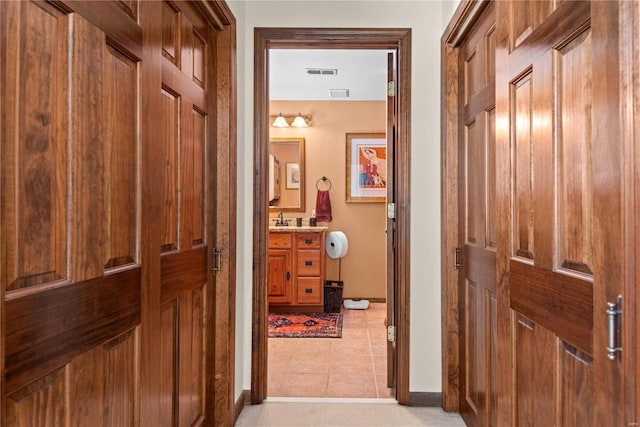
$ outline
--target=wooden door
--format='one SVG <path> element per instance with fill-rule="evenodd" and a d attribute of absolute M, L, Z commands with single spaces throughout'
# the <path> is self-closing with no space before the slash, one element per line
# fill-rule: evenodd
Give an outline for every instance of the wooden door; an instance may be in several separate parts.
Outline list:
<path fill-rule="evenodd" d="M 461 270 L 459 288 L 460 306 L 464 308 L 460 317 L 460 411 L 468 426 L 496 426 L 496 337 L 497 329 L 495 195 L 495 8 L 491 2 L 478 19 L 460 47 L 458 60 L 460 80 L 459 98 L 458 187 L 459 236 L 461 240 L 457 249 L 458 266 Z"/>
<path fill-rule="evenodd" d="M 139 424 L 139 406 L 142 269 L 141 228 L 140 151 L 140 64 L 142 41 L 135 2 L 121 7 L 114 3 L 64 5 L 25 1 L 0 3 L 2 43 L 1 185 L 1 230 L 2 240 L 0 274 L 2 301 L 2 426 L 104 425 L 132 426 Z"/>
<path fill-rule="evenodd" d="M 395 53 L 387 53 L 387 124 L 386 128 L 387 150 L 387 168 L 392 172 L 388 174 L 387 183 L 387 195 L 386 200 L 387 204 L 396 202 L 396 197 L 394 189 L 396 178 L 394 172 L 394 154 L 396 149 L 397 133 L 396 125 L 397 121 L 397 105 L 396 88 L 397 82 Z M 398 324 L 395 314 L 396 288 L 396 225 L 395 214 L 390 216 L 387 211 L 387 240 L 386 257 L 387 269 L 386 292 L 386 308 L 387 312 L 385 326 L 395 328 Z M 391 397 L 396 395 L 396 343 L 395 338 L 387 341 L 387 387 L 392 388 Z"/>
<path fill-rule="evenodd" d="M 215 187 L 216 172 L 215 141 L 211 136 L 211 127 L 215 121 L 214 103 L 210 103 L 213 75 L 212 47 L 215 43 L 212 30 L 193 4 L 182 2 L 162 2 L 162 44 L 158 47 L 162 54 L 162 84 L 156 88 L 161 95 L 162 116 L 158 118 L 158 126 L 162 126 L 163 139 L 158 142 L 164 154 L 164 173 L 161 219 L 161 315 L 162 321 L 160 354 L 162 381 L 162 426 L 191 426 L 205 421 L 205 394 L 207 378 L 214 375 L 207 353 L 207 312 L 212 301 L 213 288 L 207 284 L 209 259 L 214 256 L 210 236 L 206 229 L 216 227 L 216 211 L 208 210 L 213 216 L 204 216 L 212 201 L 208 185 Z"/>
<path fill-rule="evenodd" d="M 506 1 L 497 3 L 496 139 L 498 190 L 498 220 L 499 334 L 498 365 L 511 367 L 499 371 L 501 410 L 499 416 L 502 425 L 537 426 L 543 425 L 624 426 L 624 395 L 621 357 L 616 353 L 611 361 L 607 354 L 607 335 L 606 302 L 615 300 L 622 290 L 627 259 L 623 236 L 625 196 L 623 192 L 623 142 L 620 138 L 618 2 L 569 2 Z"/>
<path fill-rule="evenodd" d="M 223 3 L 205 4 L 146 2 L 20 2 L 0 2 L 0 97 L 0 172 L 1 214 L 0 283 L 0 354 L 2 410 L 0 424 L 8 426 L 105 426 L 233 424 L 233 368 L 233 278 L 235 160 L 233 58 L 234 35 L 233 17 Z M 213 241 L 226 252 L 215 276 L 210 270 Z M 169 59 L 178 56 L 184 67 L 177 70 Z"/>

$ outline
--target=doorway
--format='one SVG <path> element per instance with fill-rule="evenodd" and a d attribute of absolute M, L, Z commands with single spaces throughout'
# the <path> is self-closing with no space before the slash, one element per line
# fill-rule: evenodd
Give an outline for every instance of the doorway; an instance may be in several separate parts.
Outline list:
<path fill-rule="evenodd" d="M 395 214 L 387 219 L 387 228 L 390 232 L 387 250 L 393 276 L 388 282 L 388 301 L 394 301 L 391 305 L 392 315 L 387 317 L 386 324 L 395 327 L 395 342 L 391 345 L 394 355 L 390 370 L 395 379 L 396 399 L 401 405 L 409 402 L 409 311 L 409 191 L 410 73 L 410 30 L 386 29 L 375 30 L 333 29 L 258 28 L 255 35 L 254 70 L 254 121 L 255 125 L 254 158 L 254 252 L 252 343 L 252 403 L 259 403 L 267 397 L 267 323 L 268 309 L 266 283 L 267 271 L 267 254 L 268 192 L 266 174 L 268 169 L 269 97 L 267 84 L 268 68 L 268 50 L 274 48 L 357 49 L 382 49 L 395 51 L 397 60 L 397 77 L 394 89 L 397 107 L 395 120 L 389 134 L 394 136 L 387 143 L 393 151 L 394 190 L 389 202 L 394 204 Z"/>

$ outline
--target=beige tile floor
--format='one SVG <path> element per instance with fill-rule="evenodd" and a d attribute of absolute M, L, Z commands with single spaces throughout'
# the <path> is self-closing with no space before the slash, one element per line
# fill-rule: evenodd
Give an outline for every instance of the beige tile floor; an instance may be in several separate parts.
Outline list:
<path fill-rule="evenodd" d="M 387 385 L 386 364 L 386 331 L 384 323 L 386 315 L 386 304 L 373 302 L 367 310 L 342 310 L 343 318 L 343 334 L 341 339 L 329 338 L 268 338 L 268 397 L 327 397 L 350 398 L 388 398 L 392 397 Z"/>

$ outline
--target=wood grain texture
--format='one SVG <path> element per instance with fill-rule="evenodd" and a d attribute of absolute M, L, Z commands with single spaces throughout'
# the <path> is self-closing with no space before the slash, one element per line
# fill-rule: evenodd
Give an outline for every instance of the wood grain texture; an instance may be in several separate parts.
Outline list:
<path fill-rule="evenodd" d="M 5 404 L 6 412 L 3 416 L 5 423 L 8 427 L 26 427 L 36 426 L 50 427 L 64 425 L 67 414 L 65 391 L 66 386 L 65 369 L 60 368 L 45 376 L 9 397 Z"/>
<path fill-rule="evenodd" d="M 38 377 L 100 343 L 131 328 L 140 323 L 140 269 L 136 268 L 119 273 L 28 296 L 8 302 L 5 306 L 6 335 L 5 339 L 6 353 L 5 370 L 6 390 L 11 391 Z"/>
<path fill-rule="evenodd" d="M 559 361 L 560 367 L 559 378 L 561 378 L 560 394 L 562 393 L 562 407 L 558 415 L 560 419 L 559 425 L 590 425 L 593 419 L 594 395 L 592 358 L 569 345 L 561 342 L 560 347 Z"/>
<path fill-rule="evenodd" d="M 569 343 L 591 354 L 593 350 L 592 336 L 594 323 L 593 314 L 593 286 L 591 282 L 532 266 L 516 261 L 511 261 L 511 303 L 512 307 L 529 318 L 554 332 Z"/>
<path fill-rule="evenodd" d="M 593 117 L 598 119 L 593 122 L 592 156 L 593 160 L 593 246 L 599 249 L 593 252 L 594 292 L 593 296 L 594 310 L 593 360 L 594 368 L 594 425 L 605 423 L 622 426 L 625 422 L 625 411 L 620 409 L 618 402 L 625 402 L 625 388 L 630 385 L 625 377 L 622 364 L 608 359 L 606 349 L 608 340 L 607 315 L 605 309 L 607 302 L 614 302 L 623 291 L 627 260 L 632 257 L 630 248 L 624 246 L 625 226 L 623 222 L 626 195 L 624 190 L 625 148 L 638 143 L 621 139 L 620 92 L 620 46 L 619 39 L 620 25 L 619 2 L 600 4 L 596 2 L 592 6 L 591 25 L 592 63 L 597 64 L 592 71 Z M 634 307 L 633 295 L 629 295 L 629 308 Z"/>
<path fill-rule="evenodd" d="M 3 42 L 2 47 L 2 96 L 14 110 L 0 110 L 2 129 L 2 265 L 0 269 L 2 329 L 2 417 L 2 425 L 161 425 L 160 409 L 164 407 L 157 350 L 161 331 L 161 266 L 163 185 L 168 174 L 164 166 L 163 129 L 156 119 L 162 116 L 162 3 L 134 1 L 84 2 L 71 0 L 62 2 L 7 2 L 0 4 L 0 19 Z M 170 70 L 165 91 L 180 102 L 174 122 L 184 126 L 185 145 L 177 140 L 175 162 L 184 161 L 182 173 L 171 177 L 183 193 L 175 196 L 176 218 L 171 250 L 196 248 L 201 270 L 197 284 L 181 290 L 175 321 L 181 367 L 175 389 L 176 402 L 175 421 L 197 426 L 217 415 L 219 425 L 232 425 L 233 411 L 216 409 L 217 403 L 233 399 L 235 236 L 235 76 L 235 21 L 226 4 L 194 5 L 187 2 L 170 3 L 185 10 L 178 23 L 179 49 L 189 75 Z M 213 315 L 216 302 L 205 243 L 217 240 L 229 258 L 219 289 L 226 293 Z M 212 27 L 224 35 L 217 41 L 212 36 Z M 218 187 L 215 174 L 224 177 L 224 187 Z M 224 386 L 218 394 L 213 388 L 214 380 Z M 4 236 L 13 236 L 10 251 Z M 207 373 L 224 364 L 216 376 Z M 216 168 L 216 155 L 220 155 L 221 168 Z M 183 274 L 183 279 L 192 280 L 195 274 Z M 214 123 L 207 114 L 216 110 Z M 169 265 L 169 280 L 176 269 Z M 224 356 L 213 357 L 216 349 Z M 196 47 L 196 33 L 202 37 Z"/>
<path fill-rule="evenodd" d="M 231 425 L 234 421 L 235 378 L 236 306 L 236 256 L 237 154 L 237 145 L 236 22 L 225 2 L 210 2 L 195 5 L 212 7 L 201 14 L 207 23 L 217 30 L 215 47 L 210 47 L 206 55 L 207 61 L 205 68 L 208 76 L 216 75 L 215 99 L 209 98 L 209 111 L 215 111 L 216 122 L 215 129 L 216 149 L 207 151 L 209 156 L 216 159 L 216 186 L 208 185 L 209 200 L 216 200 L 215 204 L 208 204 L 206 218 L 216 218 L 216 227 L 208 226 L 209 240 L 224 251 L 222 272 L 215 277 L 215 291 L 209 289 L 206 294 L 207 302 L 212 309 L 207 310 L 208 316 L 206 322 L 215 324 L 215 330 L 209 327 L 206 338 L 206 344 L 212 357 L 214 375 L 207 376 L 205 407 L 208 414 L 214 413 L 214 424 L 219 425 Z"/>
<path fill-rule="evenodd" d="M 497 239 L 496 244 L 497 312 L 497 365 L 501 367 L 511 367 L 511 369 L 498 369 L 497 374 L 497 400 L 496 411 L 497 425 L 511 426 L 516 424 L 512 408 L 514 404 L 513 385 L 515 378 L 513 367 L 513 323 L 510 305 L 509 269 L 512 252 L 511 231 L 511 164 L 510 117 L 510 85 L 504 83 L 512 80 L 509 71 L 510 62 L 509 51 L 510 44 L 509 37 L 510 5 L 506 2 L 496 2 L 496 107 L 495 111 L 496 129 L 496 232 Z"/>
<path fill-rule="evenodd" d="M 138 104 L 137 99 L 139 86 L 138 75 L 138 64 L 128 58 L 112 46 L 107 46 L 105 57 L 105 104 L 104 108 L 105 130 L 104 154 L 105 162 L 105 178 L 104 182 L 107 249 L 103 267 L 107 269 L 135 263 L 138 259 L 139 232 L 138 225 L 139 210 L 138 197 L 139 192 L 138 173 L 138 165 L 139 141 L 137 133 L 139 126 Z"/>
<path fill-rule="evenodd" d="M 404 166 L 396 170 L 396 201 L 397 247 L 402 249 L 395 252 L 396 271 L 397 347 L 398 362 L 397 379 L 397 398 L 399 403 L 407 404 L 409 400 L 409 292 L 410 202 L 410 133 L 411 31 L 406 29 L 386 29 L 364 28 L 355 29 L 305 28 L 256 28 L 254 34 L 254 156 L 255 175 L 254 180 L 254 214 L 253 257 L 254 269 L 253 292 L 252 347 L 252 403 L 260 403 L 266 396 L 266 338 L 267 308 L 265 281 L 265 263 L 267 251 L 267 179 L 268 129 L 267 82 L 268 70 L 265 56 L 268 48 L 332 48 L 397 49 L 398 73 L 401 77 L 398 83 L 398 119 L 395 164 Z"/>
<path fill-rule="evenodd" d="M 640 4 L 631 2 L 621 2 L 619 10 L 620 22 L 621 102 L 621 138 L 624 143 L 625 173 L 623 181 L 626 194 L 635 194 L 634 200 L 626 199 L 624 220 L 625 226 L 625 247 L 639 247 L 640 235 L 637 231 L 639 214 L 638 195 L 640 171 L 638 153 L 635 142 L 640 134 L 640 80 L 640 40 L 637 36 L 640 32 Z M 631 326 L 622 330 L 622 345 L 626 350 L 623 356 L 624 377 L 631 380 L 625 391 L 626 409 L 625 421 L 638 422 L 640 418 L 640 359 L 637 355 L 639 350 L 638 333 L 640 329 L 640 317 L 636 310 L 624 310 L 622 324 Z M 627 259 L 623 292 L 630 307 L 637 307 L 639 295 L 636 285 L 640 276 L 637 259 Z"/>
<path fill-rule="evenodd" d="M 161 426 L 167 419 L 171 421 L 172 417 L 163 417 L 166 403 L 162 380 L 164 373 L 161 362 L 161 349 L 158 348 L 163 331 L 163 327 L 160 301 L 161 297 L 161 249 L 164 226 L 162 219 L 163 202 L 161 196 L 165 180 L 166 168 L 157 166 L 164 164 L 164 153 L 157 145 L 164 139 L 163 127 L 158 125 L 157 120 L 147 119 L 162 117 L 163 113 L 162 105 L 163 99 L 159 89 L 162 83 L 162 57 L 158 46 L 162 44 L 161 33 L 156 24 L 162 20 L 162 10 L 156 2 L 142 2 L 139 6 L 139 19 L 142 30 L 142 48 L 141 75 L 145 77 L 140 81 L 141 95 L 141 154 L 140 163 L 141 197 L 141 236 L 140 259 L 142 267 L 140 341 L 141 345 L 140 364 L 140 385 L 139 394 L 140 418 L 145 424 Z"/>
<path fill-rule="evenodd" d="M 3 50 L 3 98 L 26 100 L 21 104 L 7 102 L 2 108 L 2 154 L 3 158 L 2 177 L 3 186 L 2 209 L 2 280 L 4 290 L 24 289 L 33 286 L 68 282 L 68 226 L 66 220 L 70 207 L 66 202 L 68 195 L 67 156 L 68 124 L 68 64 L 66 57 L 69 23 L 64 14 L 54 8 L 30 3 L 6 3 L 3 12 L 3 37 L 6 37 L 7 49 Z"/>
<path fill-rule="evenodd" d="M 462 248 L 462 272 L 460 298 L 460 356 L 461 390 L 460 413 L 467 424 L 471 426 L 487 425 L 496 408 L 489 405 L 495 404 L 495 397 L 491 399 L 492 378 L 495 374 L 491 358 L 491 343 L 496 337 L 496 323 L 492 321 L 490 300 L 495 299 L 496 283 L 495 222 L 495 125 L 490 121 L 495 115 L 495 80 L 489 76 L 495 76 L 495 47 L 490 34 L 495 33 L 495 5 L 490 3 L 483 10 L 481 14 L 469 28 L 468 33 L 460 39 L 460 85 L 466 86 L 465 93 L 461 95 L 458 123 L 461 132 L 458 151 L 458 207 L 459 215 L 457 219 L 459 239 L 458 246 Z M 473 55 L 473 61 L 466 60 Z"/>

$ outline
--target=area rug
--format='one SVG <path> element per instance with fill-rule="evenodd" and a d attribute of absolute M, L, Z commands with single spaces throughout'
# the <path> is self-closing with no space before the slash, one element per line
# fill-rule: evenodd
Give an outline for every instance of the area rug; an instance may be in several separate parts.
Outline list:
<path fill-rule="evenodd" d="M 268 315 L 268 337 L 297 338 L 341 338 L 343 321 L 342 314 L 338 313 L 273 313 Z"/>

